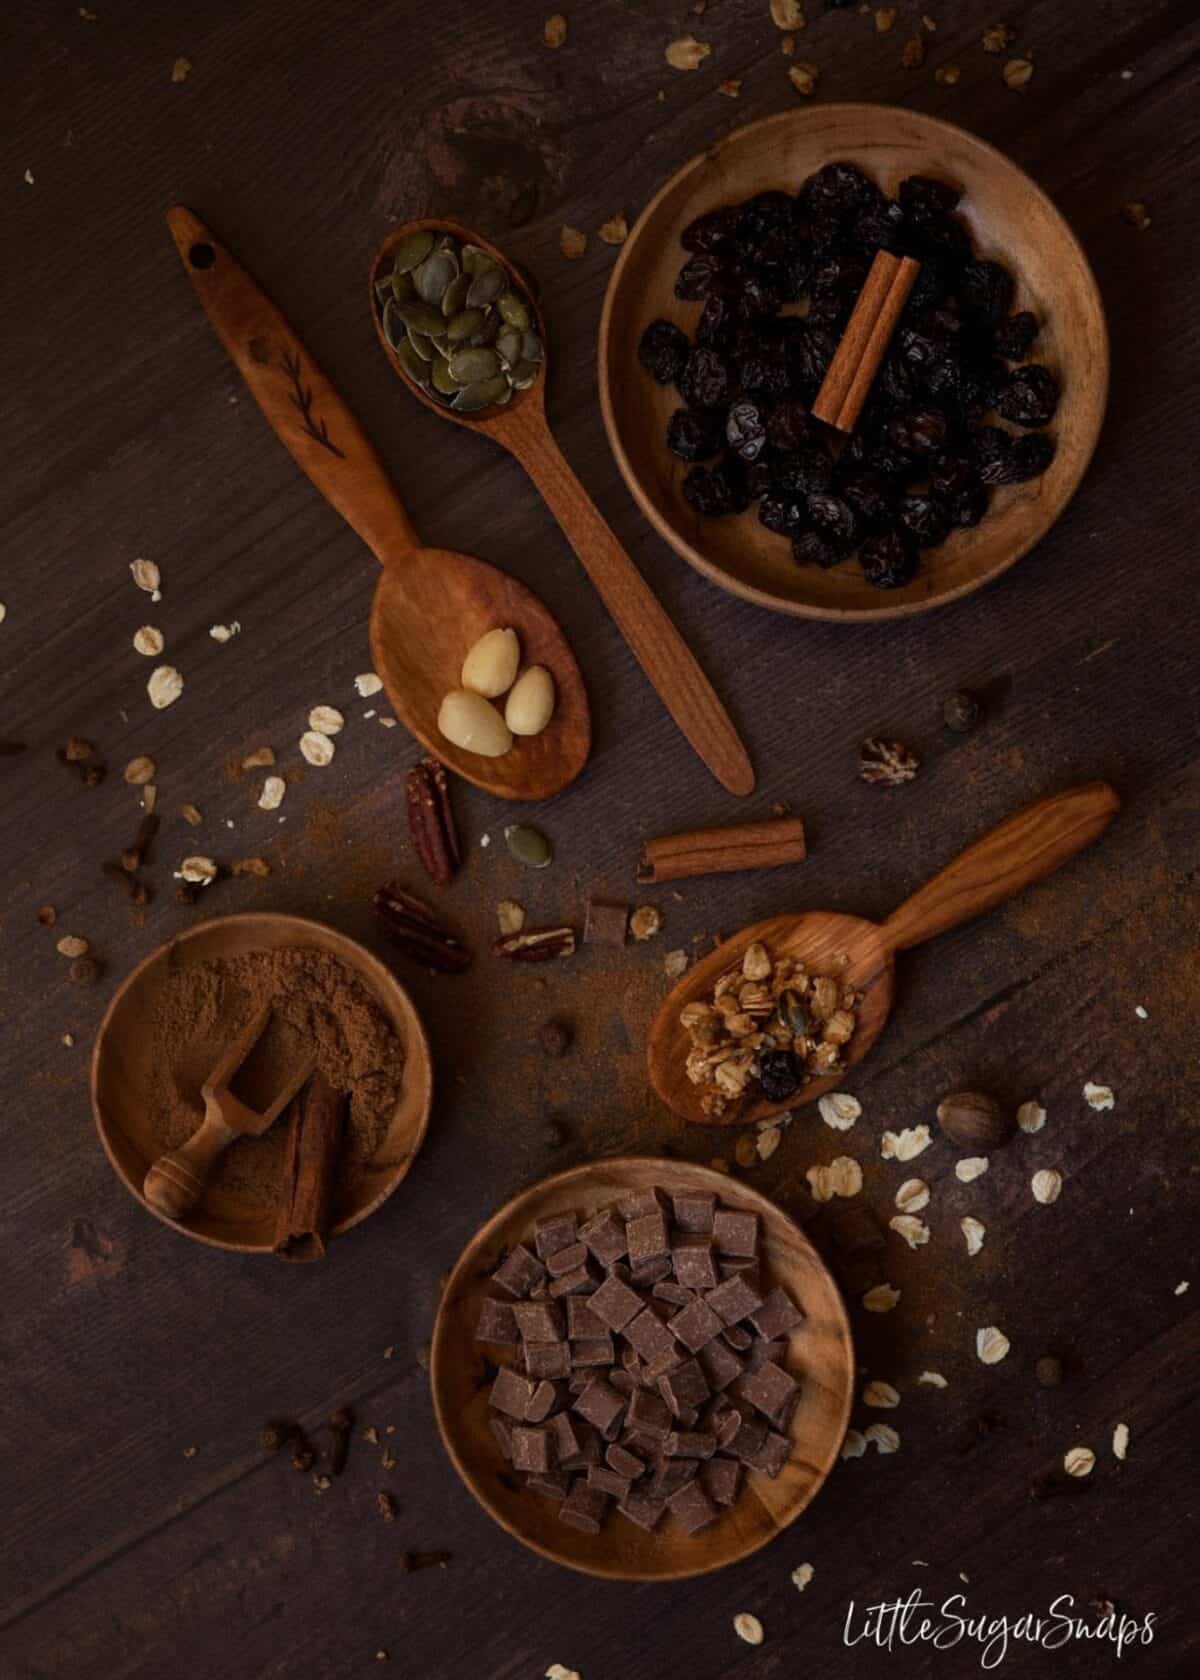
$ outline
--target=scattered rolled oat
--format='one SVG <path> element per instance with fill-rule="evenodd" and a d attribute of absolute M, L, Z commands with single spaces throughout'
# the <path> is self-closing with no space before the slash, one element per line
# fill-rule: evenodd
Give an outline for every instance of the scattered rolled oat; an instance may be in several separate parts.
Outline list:
<path fill-rule="evenodd" d="M 933 1387 L 939 1389 L 947 1389 L 947 1379 L 939 1372 L 927 1370 L 919 1374 L 918 1381 L 920 1385 Z"/>
<path fill-rule="evenodd" d="M 1134 1012 L 1137 1017 L 1142 1020 L 1148 1019 L 1148 1012 L 1142 1004 L 1135 1007 Z"/>
<path fill-rule="evenodd" d="M 1152 218 L 1148 207 L 1143 201 L 1129 201 L 1121 207 L 1121 216 L 1124 221 L 1133 227 L 1141 231 L 1148 229 L 1152 224 Z"/>
<path fill-rule="evenodd" d="M 272 810 L 277 809 L 285 796 L 287 785 L 284 779 L 279 776 L 268 776 L 264 781 L 262 790 L 258 802 L 259 809 Z"/>
<path fill-rule="evenodd" d="M 890 31 L 894 25 L 897 13 L 897 7 L 876 8 L 874 19 L 876 32 L 883 33 Z"/>
<path fill-rule="evenodd" d="M 154 600 L 161 599 L 161 577 L 160 570 L 156 563 L 140 557 L 132 562 L 129 569 L 136 586 L 143 591 L 151 595 Z"/>
<path fill-rule="evenodd" d="M 1097 1111 L 1110 1110 L 1115 1106 L 1115 1095 L 1112 1089 L 1108 1086 L 1097 1084 L 1089 1080 L 1083 1087 L 1083 1095 L 1090 1107 Z"/>
<path fill-rule="evenodd" d="M 841 1451 L 840 1456 L 843 1460 L 862 1457 L 866 1451 L 867 1443 L 865 1436 L 856 1429 L 849 1429 L 846 1434 Z"/>
<path fill-rule="evenodd" d="M 751 1645 L 762 1645 L 765 1636 L 762 1623 L 756 1616 L 746 1613 L 742 1613 L 734 1617 L 733 1624 L 735 1632 L 743 1641 Z"/>
<path fill-rule="evenodd" d="M 791 1574 L 790 1579 L 797 1590 L 802 1591 L 811 1583 L 815 1573 L 813 1566 L 809 1563 L 801 1563 Z"/>
<path fill-rule="evenodd" d="M 757 1156 L 760 1161 L 765 1161 L 771 1158 L 778 1148 L 782 1137 L 782 1129 L 778 1126 L 767 1126 L 759 1130 L 755 1144 Z"/>
<path fill-rule="evenodd" d="M 308 763 L 316 767 L 326 766 L 332 761 L 335 751 L 334 742 L 330 737 L 316 730 L 309 730 L 301 736 L 299 746 L 301 754 Z"/>
<path fill-rule="evenodd" d="M 900 1394 L 893 1386 L 882 1380 L 871 1380 L 864 1385 L 862 1396 L 863 1405 L 879 1409 L 893 1409 L 899 1406 Z"/>
<path fill-rule="evenodd" d="M 522 905 L 510 899 L 500 900 L 496 907 L 498 930 L 501 936 L 519 932 L 523 929 L 526 919 L 526 911 Z"/>
<path fill-rule="evenodd" d="M 986 1228 L 982 1222 L 972 1216 L 965 1216 L 960 1221 L 960 1225 L 966 1244 L 967 1255 L 973 1257 L 981 1251 L 986 1233 Z"/>
<path fill-rule="evenodd" d="M 819 66 L 810 61 L 798 61 L 788 69 L 788 79 L 799 94 L 810 97 L 815 91 L 820 75 Z"/>
<path fill-rule="evenodd" d="M 1066 1451 L 1063 1460 L 1063 1467 L 1068 1475 L 1079 1478 L 1085 1477 L 1090 1474 L 1095 1464 L 1095 1453 L 1085 1445 L 1077 1445 Z"/>
<path fill-rule="evenodd" d="M 930 1190 L 928 1184 L 920 1178 L 910 1178 L 902 1183 L 895 1194 L 895 1204 L 902 1213 L 916 1213 L 928 1205 L 930 1198 Z"/>
<path fill-rule="evenodd" d="M 862 1298 L 862 1304 L 865 1310 L 875 1313 L 884 1313 L 893 1310 L 901 1298 L 901 1291 L 884 1282 L 866 1291 Z"/>
<path fill-rule="evenodd" d="M 367 698 L 379 693 L 383 686 L 382 680 L 374 671 L 358 674 L 354 679 L 354 685 L 360 697 Z"/>
<path fill-rule="evenodd" d="M 867 1440 L 874 1443 L 879 1454 L 889 1454 L 897 1452 L 901 1443 L 898 1432 L 890 1426 L 882 1423 L 873 1423 L 864 1432 Z"/>
<path fill-rule="evenodd" d="M 910 1249 L 915 1249 L 928 1243 L 930 1239 L 930 1229 L 922 1220 L 911 1214 L 899 1214 L 892 1217 L 889 1221 L 890 1228 L 900 1235 Z"/>
<path fill-rule="evenodd" d="M 1013 90 L 1020 90 L 1031 80 L 1034 70 L 1033 62 L 1025 57 L 1007 60 L 1002 69 L 1002 76 L 1006 86 Z"/>
<path fill-rule="evenodd" d="M 310 711 L 308 722 L 311 731 L 330 737 L 337 735 L 344 727 L 344 716 L 338 709 L 327 705 L 318 705 Z"/>
<path fill-rule="evenodd" d="M 861 1191 L 863 1182 L 861 1167 L 854 1158 L 843 1156 L 826 1165 L 817 1164 L 809 1168 L 806 1174 L 814 1200 L 818 1202 L 827 1202 L 836 1197 L 852 1197 Z"/>
<path fill-rule="evenodd" d="M 665 975 L 673 980 L 679 977 L 686 971 L 690 960 L 687 951 L 682 949 L 669 951 L 664 958 L 663 966 Z"/>
<path fill-rule="evenodd" d="M 986 1364 L 995 1364 L 1002 1360 L 1010 1350 L 1010 1342 L 1003 1332 L 995 1326 L 980 1328 L 976 1334 L 976 1352 L 980 1361 Z"/>
<path fill-rule="evenodd" d="M 186 882 L 193 885 L 209 885 L 217 876 L 217 866 L 214 860 L 205 856 L 198 855 L 185 858 L 181 864 L 178 874 Z"/>
<path fill-rule="evenodd" d="M 59 954 L 69 959 L 75 959 L 87 955 L 90 949 L 89 941 L 81 936 L 71 935 L 64 935 L 57 941 L 56 948 Z"/>
<path fill-rule="evenodd" d="M 545 1680 L 582 1680 L 579 1671 L 568 1669 L 563 1665 L 555 1662 L 545 1671 Z"/>
<path fill-rule="evenodd" d="M 742 85 L 741 79 L 727 78 L 719 82 L 717 89 L 718 93 L 730 98 L 740 98 Z"/>
<path fill-rule="evenodd" d="M 696 71 L 711 53 L 711 45 L 688 35 L 677 39 L 668 44 L 665 50 L 666 63 L 674 69 L 681 71 Z"/>
<path fill-rule="evenodd" d="M 784 31 L 794 31 L 803 29 L 807 23 L 802 9 L 801 0 L 770 0 L 770 15 L 777 28 Z"/>
<path fill-rule="evenodd" d="M 1130 1437 L 1129 1426 L 1122 1421 L 1115 1426 L 1112 1439 L 1112 1450 L 1115 1457 L 1123 1462 L 1126 1458 Z"/>
<path fill-rule="evenodd" d="M 981 45 L 986 52 L 998 54 L 1006 49 L 1016 38 L 1016 31 L 1004 23 L 996 23 L 985 29 L 981 37 Z"/>
<path fill-rule="evenodd" d="M 1190 1287 L 1190 1281 L 1184 1280 L 1175 1286 L 1173 1293 L 1177 1296 L 1181 1296 L 1187 1293 Z"/>
<path fill-rule="evenodd" d="M 557 13 L 549 16 L 545 21 L 543 32 L 543 41 L 546 46 L 553 49 L 561 47 L 566 41 L 568 33 L 567 18 L 563 14 Z"/>
<path fill-rule="evenodd" d="M 663 920 L 661 913 L 656 907 L 648 905 L 635 909 L 629 919 L 629 929 L 636 940 L 645 941 L 654 937 L 661 931 Z"/>
<path fill-rule="evenodd" d="M 582 229 L 563 223 L 560 228 L 559 243 L 560 254 L 567 260 L 575 260 L 584 256 L 587 246 L 587 235 Z"/>
<path fill-rule="evenodd" d="M 123 775 L 126 783 L 130 785 L 142 786 L 153 781 L 156 771 L 155 761 L 147 755 L 141 755 L 130 760 L 125 767 Z"/>
<path fill-rule="evenodd" d="M 599 237 L 603 242 L 612 245 L 622 245 L 628 237 L 629 227 L 624 213 L 620 212 L 601 225 L 598 231 Z"/>
<path fill-rule="evenodd" d="M 156 657 L 162 653 L 165 645 L 165 640 L 161 631 L 154 626 L 145 625 L 138 628 L 133 637 L 134 650 L 146 657 Z"/>
<path fill-rule="evenodd" d="M 904 1162 L 912 1159 L 921 1154 L 930 1144 L 932 1140 L 928 1125 L 921 1124 L 912 1128 L 906 1128 L 899 1133 L 887 1131 L 882 1134 L 880 1151 L 883 1158 Z"/>
<path fill-rule="evenodd" d="M 1062 1175 L 1057 1169 L 1042 1169 L 1034 1174 L 1031 1183 L 1033 1197 L 1039 1204 L 1048 1205 L 1058 1200 L 1062 1187 Z"/>
<path fill-rule="evenodd" d="M 202 813 L 194 804 L 188 803 L 180 806 L 180 813 L 186 823 L 190 826 L 199 826 L 203 821 Z"/>
<path fill-rule="evenodd" d="M 171 72 L 171 84 L 180 84 L 186 80 L 192 67 L 190 61 L 185 57 L 180 56 L 174 61 Z"/>
<path fill-rule="evenodd" d="M 143 785 L 141 793 L 141 803 L 143 810 L 149 814 L 154 812 L 157 802 L 157 787 L 153 782 Z"/>
<path fill-rule="evenodd" d="M 1046 1116 L 1046 1110 L 1038 1102 L 1031 1100 L 1021 1104 L 1018 1108 L 1016 1117 L 1019 1128 L 1025 1133 L 1032 1134 L 1039 1132 L 1045 1126 Z"/>
<path fill-rule="evenodd" d="M 147 692 L 152 705 L 157 709 L 165 709 L 177 701 L 183 690 L 184 682 L 181 674 L 174 666 L 164 665 L 155 668 L 147 682 Z"/>
<path fill-rule="evenodd" d="M 380 725 L 388 730 L 397 727 L 398 720 L 393 716 L 380 716 L 379 721 Z"/>
<path fill-rule="evenodd" d="M 989 1158 L 985 1156 L 974 1156 L 961 1158 L 955 1165 L 955 1173 L 958 1180 L 963 1183 L 970 1183 L 988 1171 L 989 1165 Z"/>
<path fill-rule="evenodd" d="M 275 765 L 275 755 L 271 746 L 263 746 L 246 755 L 241 761 L 241 769 L 244 771 L 262 767 L 269 767 Z"/>
<path fill-rule="evenodd" d="M 859 1101 L 849 1093 L 836 1092 L 823 1095 L 818 1102 L 818 1110 L 823 1121 L 832 1128 L 838 1130 L 847 1130 L 853 1126 L 862 1113 L 862 1107 Z"/>
<path fill-rule="evenodd" d="M 225 644 L 240 632 L 241 628 L 240 621 L 234 620 L 228 624 L 217 623 L 210 626 L 209 634 L 211 638 L 220 644 Z"/>
<path fill-rule="evenodd" d="M 957 85 L 961 77 L 961 70 L 959 66 L 954 64 L 935 67 L 934 76 L 935 82 L 940 85 L 951 86 Z"/>

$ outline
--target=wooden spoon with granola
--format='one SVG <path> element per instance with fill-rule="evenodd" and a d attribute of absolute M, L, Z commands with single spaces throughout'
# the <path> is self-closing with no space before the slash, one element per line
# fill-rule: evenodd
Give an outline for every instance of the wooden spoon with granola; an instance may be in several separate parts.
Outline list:
<path fill-rule="evenodd" d="M 880 924 L 846 914 L 816 910 L 762 920 L 725 941 L 677 982 L 652 1022 L 647 1048 L 650 1082 L 665 1104 L 685 1118 L 701 1124 L 744 1124 L 814 1100 L 836 1088 L 845 1071 L 867 1054 L 886 1022 L 894 995 L 894 953 L 926 941 L 1003 903 L 1052 872 L 1100 836 L 1120 806 L 1118 795 L 1109 784 L 1095 781 L 1026 806 L 971 845 Z"/>

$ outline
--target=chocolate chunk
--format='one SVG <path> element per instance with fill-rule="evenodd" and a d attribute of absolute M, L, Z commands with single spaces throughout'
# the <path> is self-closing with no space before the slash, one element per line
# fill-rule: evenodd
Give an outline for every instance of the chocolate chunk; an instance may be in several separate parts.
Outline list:
<path fill-rule="evenodd" d="M 523 1421 L 535 1386 L 510 1367 L 501 1366 L 490 1391 L 489 1402 L 491 1407 L 518 1421 Z"/>
<path fill-rule="evenodd" d="M 565 1336 L 565 1316 L 561 1306 L 555 1301 L 523 1302 L 516 1303 L 512 1308 L 522 1340 L 532 1342 L 551 1342 L 563 1340 Z"/>
<path fill-rule="evenodd" d="M 753 1336 L 740 1325 L 729 1325 L 722 1333 L 722 1338 L 730 1347 L 739 1352 L 744 1352 L 752 1346 L 754 1340 Z"/>
<path fill-rule="evenodd" d="M 626 1399 L 603 1378 L 595 1377 L 574 1401 L 574 1410 L 602 1432 L 621 1419 L 626 1407 Z"/>
<path fill-rule="evenodd" d="M 490 1429 L 504 1458 L 511 1461 L 512 1455 L 512 1427 L 504 1418 L 497 1416 L 491 1416 L 488 1421 Z"/>
<path fill-rule="evenodd" d="M 709 1397 L 710 1391 L 704 1372 L 696 1359 L 686 1361 L 659 1379 L 659 1390 L 674 1416 L 678 1419 L 688 1409 L 703 1405 Z"/>
<path fill-rule="evenodd" d="M 617 1208 L 621 1218 L 627 1222 L 657 1213 L 667 1214 L 668 1210 L 667 1200 L 661 1191 L 655 1187 L 644 1190 L 632 1192 L 618 1201 Z"/>
<path fill-rule="evenodd" d="M 761 1299 L 754 1289 L 739 1275 L 726 1280 L 705 1295 L 704 1300 L 725 1326 L 735 1325 L 759 1309 L 762 1304 Z"/>
<path fill-rule="evenodd" d="M 619 1278 L 622 1282 L 629 1284 L 632 1280 L 632 1274 L 628 1264 L 623 1260 L 617 1259 L 606 1266 L 607 1275 Z"/>
<path fill-rule="evenodd" d="M 672 1195 L 673 1217 L 676 1227 L 684 1233 L 712 1233 L 716 1200 L 715 1195 L 695 1192 Z"/>
<path fill-rule="evenodd" d="M 798 1385 L 792 1376 L 776 1364 L 768 1362 L 753 1372 L 746 1371 L 733 1387 L 737 1398 L 747 1401 L 769 1419 L 774 1419 L 793 1398 L 798 1391 Z"/>
<path fill-rule="evenodd" d="M 657 1210 L 628 1220 L 626 1231 L 629 1259 L 636 1280 L 638 1264 L 658 1259 L 669 1254 L 668 1230 L 666 1219 L 662 1211 Z"/>
<path fill-rule="evenodd" d="M 736 1431 L 724 1445 L 724 1449 L 733 1457 L 745 1462 L 761 1450 L 768 1432 L 768 1425 L 757 1417 L 743 1416 Z"/>
<path fill-rule="evenodd" d="M 702 1482 L 711 1499 L 718 1505 L 730 1506 L 735 1502 L 739 1491 L 743 1467 L 733 1459 L 717 1456 L 702 1465 L 700 1474 Z"/>
<path fill-rule="evenodd" d="M 715 1428 L 719 1450 L 731 1449 L 733 1441 L 737 1438 L 744 1422 L 742 1414 L 735 1408 L 731 1408 L 716 1421 Z"/>
<path fill-rule="evenodd" d="M 606 1462 L 611 1469 L 628 1480 L 636 1479 L 645 1472 L 646 1466 L 643 1459 L 623 1445 L 614 1443 L 608 1446 L 605 1455 Z"/>
<path fill-rule="evenodd" d="M 774 1430 L 770 1430 L 758 1450 L 746 1457 L 745 1461 L 748 1466 L 772 1478 L 777 1477 L 787 1464 L 791 1451 L 791 1443 L 788 1437 Z"/>
<path fill-rule="evenodd" d="M 707 1459 L 712 1457 L 716 1450 L 717 1444 L 715 1435 L 707 1432 L 691 1431 L 673 1431 L 668 1434 L 664 1446 L 664 1453 L 669 1458 Z"/>
<path fill-rule="evenodd" d="M 646 1462 L 656 1459 L 661 1453 L 662 1438 L 656 1439 L 640 1430 L 628 1428 L 627 1423 L 620 1436 L 620 1445 L 628 1449 Z"/>
<path fill-rule="evenodd" d="M 584 942 L 623 946 L 626 942 L 629 906 L 609 901 L 590 899 L 587 905 L 584 930 Z"/>
<path fill-rule="evenodd" d="M 552 1440 L 556 1460 L 560 1466 L 570 1466 L 572 1462 L 581 1459 L 587 1434 L 585 1427 L 568 1411 L 560 1411 L 548 1420 L 547 1429 Z"/>
<path fill-rule="evenodd" d="M 638 1385 L 633 1376 L 627 1371 L 618 1367 L 609 1368 L 607 1380 L 618 1392 L 627 1397 L 637 1390 Z"/>
<path fill-rule="evenodd" d="M 747 1353 L 745 1369 L 751 1373 L 767 1363 L 780 1364 L 787 1358 L 788 1344 L 786 1340 L 765 1342 L 760 1339 L 754 1339 Z"/>
<path fill-rule="evenodd" d="M 526 1376 L 536 1381 L 569 1377 L 572 1367 L 571 1349 L 565 1341 L 555 1342 L 526 1342 L 523 1348 L 523 1358 Z"/>
<path fill-rule="evenodd" d="M 672 1264 L 675 1277 L 680 1284 L 695 1290 L 705 1291 L 717 1287 L 719 1280 L 710 1236 L 695 1235 L 682 1238 L 676 1244 L 672 1252 Z"/>
<path fill-rule="evenodd" d="M 584 1243 L 575 1243 L 552 1254 L 547 1261 L 547 1268 L 551 1281 L 587 1266 L 588 1251 Z"/>
<path fill-rule="evenodd" d="M 665 1401 L 657 1395 L 642 1389 L 631 1397 L 626 1415 L 626 1421 L 630 1429 L 659 1442 L 665 1439 L 671 1427 L 671 1414 Z"/>
<path fill-rule="evenodd" d="M 577 1216 L 573 1211 L 562 1214 L 549 1216 L 537 1221 L 535 1225 L 535 1245 L 538 1257 L 544 1262 L 561 1250 L 575 1245 L 578 1241 L 577 1228 Z"/>
<path fill-rule="evenodd" d="M 512 1305 L 489 1297 L 482 1302 L 475 1340 L 498 1344 L 514 1344 L 518 1342 L 519 1335 Z"/>
<path fill-rule="evenodd" d="M 701 1460 L 693 1458 L 680 1458 L 668 1459 L 664 1457 L 656 1464 L 649 1479 L 648 1490 L 652 1496 L 668 1499 L 671 1495 L 697 1477 Z"/>
<path fill-rule="evenodd" d="M 787 1336 L 804 1323 L 804 1314 L 781 1287 L 776 1286 L 767 1293 L 760 1308 L 749 1316 L 760 1337 L 769 1342 Z"/>
<path fill-rule="evenodd" d="M 619 1513 L 647 1532 L 652 1532 L 660 1522 L 666 1508 L 666 1500 L 652 1494 L 648 1486 L 642 1487 L 634 1485 L 618 1506 Z"/>
<path fill-rule="evenodd" d="M 700 1349 L 697 1358 L 701 1368 L 711 1388 L 717 1390 L 725 1389 L 741 1375 L 744 1368 L 742 1359 L 726 1344 L 723 1338 L 717 1337 Z"/>
<path fill-rule="evenodd" d="M 721 1332 L 722 1321 L 706 1300 L 697 1298 L 668 1321 L 668 1329 L 694 1354 Z"/>
<path fill-rule="evenodd" d="M 594 1534 L 599 1532 L 609 1503 L 607 1495 L 589 1486 L 585 1476 L 577 1476 L 572 1483 L 568 1494 L 559 1511 L 560 1520 L 585 1533 Z"/>
<path fill-rule="evenodd" d="M 528 1296 L 533 1286 L 545 1278 L 545 1269 L 533 1253 L 523 1245 L 517 1244 L 493 1273 L 493 1281 L 515 1298 L 523 1298 Z"/>
<path fill-rule="evenodd" d="M 622 1330 L 643 1308 L 642 1297 L 633 1289 L 615 1277 L 610 1277 L 589 1297 L 589 1305 L 593 1313 L 610 1329 L 616 1331 Z"/>
<path fill-rule="evenodd" d="M 592 1379 L 592 1370 L 586 1369 L 573 1369 L 568 1381 L 568 1388 L 571 1393 L 580 1393 Z"/>
<path fill-rule="evenodd" d="M 561 1410 L 567 1403 L 568 1393 L 565 1383 L 543 1380 L 537 1385 L 527 1408 L 526 1417 L 527 1421 L 535 1424 L 544 1422 L 552 1413 Z"/>
<path fill-rule="evenodd" d="M 596 1338 L 582 1338 L 572 1341 L 570 1345 L 570 1357 L 572 1369 L 591 1367 L 608 1367 L 612 1365 L 615 1355 L 614 1343 L 611 1336 L 603 1335 Z"/>
<path fill-rule="evenodd" d="M 619 1500 L 623 1499 L 629 1492 L 632 1485 L 630 1479 L 622 1476 L 606 1466 L 591 1466 L 587 1472 L 589 1486 Z"/>
<path fill-rule="evenodd" d="M 545 1497 L 561 1501 L 567 1494 L 570 1484 L 570 1479 L 567 1473 L 560 1469 L 538 1474 L 532 1474 L 526 1477 L 525 1487 Z"/>
<path fill-rule="evenodd" d="M 602 1265 L 609 1265 L 622 1257 L 627 1252 L 625 1227 L 609 1208 L 596 1215 L 580 1228 L 579 1236 L 590 1251 Z"/>
<path fill-rule="evenodd" d="M 605 1338 L 607 1333 L 606 1326 L 595 1316 L 589 1301 L 573 1296 L 566 1298 L 567 1326 L 568 1337 L 573 1341 Z"/>
<path fill-rule="evenodd" d="M 516 1426 L 512 1431 L 512 1462 L 515 1469 L 542 1474 L 552 1468 L 552 1442 L 546 1430 L 539 1427 Z"/>
<path fill-rule="evenodd" d="M 632 1268 L 630 1282 L 642 1288 L 650 1288 L 656 1283 L 670 1276 L 672 1269 L 670 1256 L 665 1254 L 637 1264 Z"/>
<path fill-rule="evenodd" d="M 730 1259 L 718 1258 L 719 1281 L 723 1281 L 736 1276 L 742 1276 L 750 1287 L 761 1296 L 762 1288 L 760 1273 L 757 1261 L 747 1259 Z"/>
<path fill-rule="evenodd" d="M 661 1300 L 676 1306 L 685 1306 L 696 1298 L 694 1291 L 668 1279 L 654 1283 L 651 1293 L 654 1299 Z"/>
<path fill-rule="evenodd" d="M 720 1513 L 699 1479 L 692 1481 L 668 1497 L 668 1507 L 672 1516 L 689 1536 L 712 1523 Z"/>
<path fill-rule="evenodd" d="M 758 1214 L 721 1208 L 715 1212 L 712 1225 L 715 1247 L 719 1253 L 737 1256 L 752 1257 L 756 1255 L 758 1239 Z"/>
<path fill-rule="evenodd" d="M 640 1357 L 650 1366 L 660 1360 L 676 1361 L 675 1340 L 670 1331 L 648 1306 L 626 1326 L 623 1333 Z"/>
<path fill-rule="evenodd" d="M 550 1296 L 556 1299 L 573 1294 L 591 1294 L 596 1287 L 596 1279 L 588 1265 L 584 1264 L 554 1280 L 549 1287 Z"/>

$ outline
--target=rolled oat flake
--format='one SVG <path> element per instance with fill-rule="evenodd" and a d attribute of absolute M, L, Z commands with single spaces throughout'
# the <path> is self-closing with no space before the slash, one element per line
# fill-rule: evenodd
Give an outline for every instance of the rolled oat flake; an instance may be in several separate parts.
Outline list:
<path fill-rule="evenodd" d="M 1091 1449 L 1083 1445 L 1076 1445 L 1064 1454 L 1063 1467 L 1067 1474 L 1074 1477 L 1081 1478 L 1090 1474 L 1095 1464 L 1095 1455 Z"/>
<path fill-rule="evenodd" d="M 147 692 L 152 705 L 157 709 L 164 709 L 176 702 L 182 693 L 184 684 L 181 673 L 174 666 L 164 665 L 155 668 L 147 682 Z"/>
<path fill-rule="evenodd" d="M 310 730 L 328 737 L 338 734 L 344 726 L 344 716 L 340 711 L 330 705 L 318 705 L 311 710 L 308 719 Z"/>
<path fill-rule="evenodd" d="M 258 803 L 260 809 L 271 810 L 278 808 L 286 792 L 286 783 L 281 776 L 268 776 L 264 782 Z"/>
<path fill-rule="evenodd" d="M 734 1617 L 733 1626 L 738 1637 L 750 1645 L 762 1645 L 765 1636 L 762 1622 L 755 1616 L 748 1613 L 740 1613 Z"/>
<path fill-rule="evenodd" d="M 315 730 L 309 730 L 301 736 L 299 746 L 301 754 L 309 764 L 318 767 L 326 766 L 331 762 L 335 752 L 334 741 L 326 735 Z"/>

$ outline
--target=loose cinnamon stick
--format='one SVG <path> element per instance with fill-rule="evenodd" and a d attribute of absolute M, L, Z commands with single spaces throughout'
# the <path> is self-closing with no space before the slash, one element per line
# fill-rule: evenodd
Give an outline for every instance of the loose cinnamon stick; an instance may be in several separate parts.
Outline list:
<path fill-rule="evenodd" d="M 332 1212 L 333 1190 L 346 1116 L 346 1096 L 319 1072 L 315 1072 L 290 1106 L 286 1149 L 277 1212 L 274 1254 L 291 1261 L 312 1261 L 324 1257 Z"/>
<path fill-rule="evenodd" d="M 844 432 L 853 431 L 921 265 L 909 256 L 901 259 L 882 249 L 878 251 L 811 411 L 816 417 Z"/>
<path fill-rule="evenodd" d="M 691 831 L 650 839 L 644 843 L 637 873 L 638 882 L 655 883 L 714 873 L 728 872 L 800 862 L 806 857 L 804 829 L 801 819 L 788 817 Z"/>
<path fill-rule="evenodd" d="M 883 304 L 870 331 L 861 359 L 835 424 L 839 430 L 849 433 L 853 430 L 887 351 L 893 334 L 921 266 L 915 259 L 906 256 L 900 263 Z"/>

